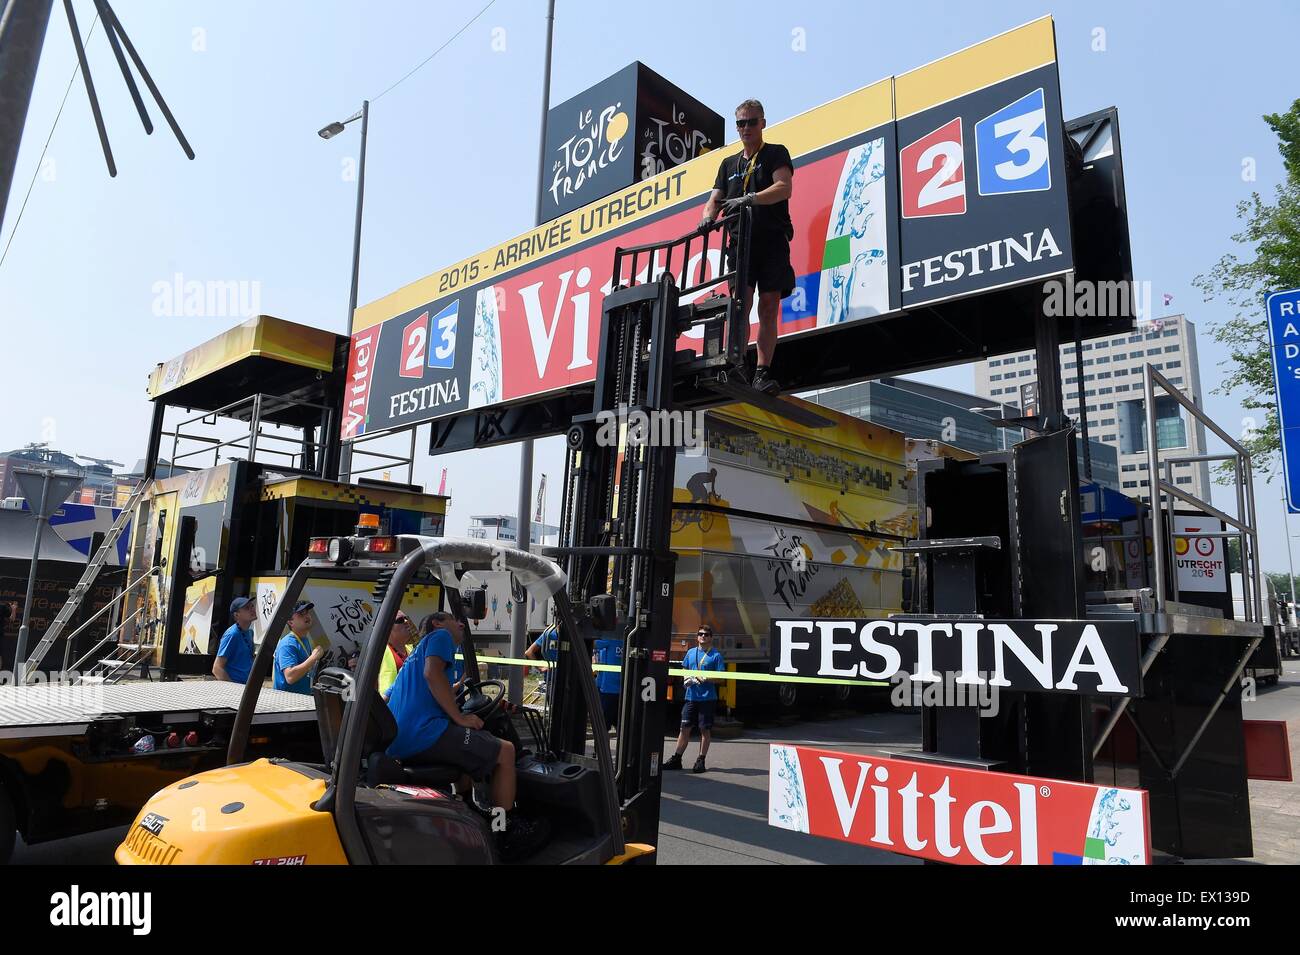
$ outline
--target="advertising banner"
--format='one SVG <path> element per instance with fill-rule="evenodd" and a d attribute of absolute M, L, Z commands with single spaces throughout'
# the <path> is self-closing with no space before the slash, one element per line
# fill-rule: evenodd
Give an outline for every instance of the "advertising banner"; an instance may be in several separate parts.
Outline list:
<path fill-rule="evenodd" d="M 1221 520 L 1204 515 L 1190 516 L 1176 514 L 1174 518 L 1173 541 L 1178 591 L 1183 592 L 1196 592 L 1226 594 L 1228 589 L 1225 538 L 1197 536 L 1197 532 L 1220 533 L 1227 529 Z"/>
<path fill-rule="evenodd" d="M 770 747 L 769 826 L 941 862 L 972 865 L 1140 865 L 1151 863 L 1150 818 L 1147 792 L 994 772 L 773 743 Z"/>
<path fill-rule="evenodd" d="M 1142 695 L 1137 624 L 1129 621 L 1039 620 L 939 620 L 924 618 L 893 617 L 889 619 L 773 619 L 771 630 L 770 672 L 781 675 L 843 679 L 886 680 L 905 672 L 913 684 L 940 683 L 951 673 L 959 685 L 998 687 L 1012 691 L 1138 696 Z"/>
<path fill-rule="evenodd" d="M 900 315 L 902 310 L 1038 279 L 1072 269 L 1058 81 L 1052 20 L 1046 17 L 900 77 L 883 80 L 765 129 L 765 140 L 788 147 L 795 167 L 790 209 L 795 231 L 790 250 L 797 286 L 782 305 L 778 334 L 783 337 L 823 333 L 835 325 Z M 524 401 L 590 383 L 595 378 L 602 298 L 611 291 L 614 249 L 677 238 L 695 229 L 723 158 L 737 150 L 735 143 L 573 209 L 522 236 L 434 273 L 355 311 L 351 327 L 352 343 L 342 437 L 353 439 L 475 409 Z M 689 262 L 686 277 L 693 285 L 722 273 L 717 251 Z M 647 262 L 638 280 L 652 280 L 665 269 L 665 261 Z M 694 348 L 697 342 L 685 335 L 677 348 Z"/>

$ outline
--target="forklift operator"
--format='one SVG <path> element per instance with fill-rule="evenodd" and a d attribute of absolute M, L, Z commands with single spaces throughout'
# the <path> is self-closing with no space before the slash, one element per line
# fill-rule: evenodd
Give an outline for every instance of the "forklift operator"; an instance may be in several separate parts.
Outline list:
<path fill-rule="evenodd" d="M 513 807 L 516 789 L 514 745 L 483 730 L 483 721 L 476 716 L 463 714 L 457 705 L 448 674 L 455 662 L 458 640 L 453 631 L 463 634 L 462 624 L 449 614 L 439 614 L 434 616 L 437 628 L 422 640 L 399 671 L 388 701 L 399 731 L 387 751 L 390 756 L 409 765 L 435 763 L 455 766 L 474 779 L 491 775 L 490 794 L 494 805 L 507 811 Z"/>
<path fill-rule="evenodd" d="M 776 345 L 782 300 L 791 294 L 796 284 L 790 256 L 793 227 L 788 204 L 792 194 L 793 164 L 787 147 L 763 141 L 765 122 L 763 106 L 757 99 L 747 99 L 736 108 L 736 124 L 743 151 L 723 159 L 701 221 L 701 229 L 712 223 L 719 213 L 730 214 L 746 206 L 753 207 L 747 280 L 743 295 L 743 312 L 747 317 L 751 309 L 754 289 L 758 289 L 757 367 L 751 383 L 754 388 L 772 395 L 779 393 L 780 385 L 769 373 Z M 728 261 L 728 269 L 734 268 L 734 262 Z"/>

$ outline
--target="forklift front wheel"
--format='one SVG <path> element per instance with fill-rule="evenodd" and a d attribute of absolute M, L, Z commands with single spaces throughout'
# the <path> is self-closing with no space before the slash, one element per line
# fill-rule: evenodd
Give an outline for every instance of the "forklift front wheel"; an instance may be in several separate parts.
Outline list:
<path fill-rule="evenodd" d="M 16 817 L 13 804 L 6 790 L 4 783 L 0 780 L 0 866 L 8 863 L 15 845 L 16 833 Z"/>

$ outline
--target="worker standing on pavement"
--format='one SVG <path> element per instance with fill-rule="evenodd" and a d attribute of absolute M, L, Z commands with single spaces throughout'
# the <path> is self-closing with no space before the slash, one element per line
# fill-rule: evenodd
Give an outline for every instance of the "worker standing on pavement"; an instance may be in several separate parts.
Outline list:
<path fill-rule="evenodd" d="M 624 655 L 624 642 L 620 635 L 607 633 L 602 637 L 597 638 L 594 643 L 593 663 L 618 667 L 618 670 L 598 670 L 595 679 L 606 724 L 609 728 L 616 728 L 618 721 L 620 696 Z"/>
<path fill-rule="evenodd" d="M 685 679 L 686 699 L 681 716 L 681 726 L 674 755 L 664 762 L 664 770 L 678 770 L 683 768 L 682 757 L 688 746 L 693 726 L 698 725 L 701 739 L 700 751 L 693 767 L 695 773 L 706 772 L 705 758 L 709 748 L 718 698 L 716 677 L 690 676 Z M 709 625 L 701 625 L 697 632 L 697 646 L 689 650 L 683 659 L 683 669 L 690 671 L 723 671 L 725 666 L 722 653 L 713 647 L 713 632 Z"/>

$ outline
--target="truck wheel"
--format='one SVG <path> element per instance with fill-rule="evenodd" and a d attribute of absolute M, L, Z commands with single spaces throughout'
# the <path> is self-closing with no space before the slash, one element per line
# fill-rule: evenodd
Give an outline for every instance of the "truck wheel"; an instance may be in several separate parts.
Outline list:
<path fill-rule="evenodd" d="M 798 701 L 797 687 L 793 684 L 783 683 L 778 688 L 778 703 L 780 711 L 784 714 L 793 711 Z"/>
<path fill-rule="evenodd" d="M 8 863 L 15 845 L 16 831 L 16 817 L 13 805 L 5 789 L 4 783 L 0 782 L 0 866 Z"/>

